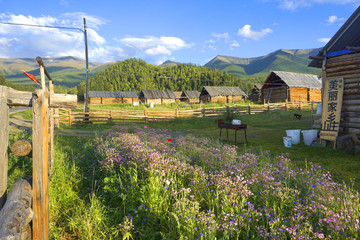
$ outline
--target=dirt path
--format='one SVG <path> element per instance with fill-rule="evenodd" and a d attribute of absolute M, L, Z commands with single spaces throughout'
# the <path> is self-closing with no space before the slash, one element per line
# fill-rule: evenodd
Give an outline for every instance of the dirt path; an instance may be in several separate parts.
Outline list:
<path fill-rule="evenodd" d="M 9 132 L 12 133 L 18 133 L 23 132 L 32 133 L 32 121 L 23 119 L 20 115 L 16 115 L 18 116 L 10 117 L 9 120 Z M 101 132 L 93 131 L 69 130 L 71 129 L 55 129 L 55 135 L 73 136 L 80 137 L 94 137 L 99 136 L 102 134 Z"/>

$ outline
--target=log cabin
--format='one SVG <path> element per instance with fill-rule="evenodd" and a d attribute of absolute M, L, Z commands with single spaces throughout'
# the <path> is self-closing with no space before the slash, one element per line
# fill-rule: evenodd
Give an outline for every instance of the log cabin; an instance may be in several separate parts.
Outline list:
<path fill-rule="evenodd" d="M 140 102 L 147 103 L 153 102 L 155 104 L 162 104 L 175 103 L 176 99 L 176 97 L 173 91 L 169 90 L 142 90 L 139 95 Z"/>
<path fill-rule="evenodd" d="M 204 86 L 200 94 L 200 102 L 204 103 L 211 102 L 211 103 L 216 102 L 227 103 L 246 100 L 249 97 L 238 87 L 228 87 L 208 86 Z"/>
<path fill-rule="evenodd" d="M 175 99 L 176 102 L 180 102 L 181 101 L 181 97 L 182 93 L 181 91 L 174 91 Z"/>
<path fill-rule="evenodd" d="M 339 87 L 343 87 L 342 91 L 343 93 L 338 103 L 338 109 L 341 105 L 339 113 L 339 122 L 335 122 L 338 126 L 337 132 L 341 135 L 346 135 L 353 134 L 360 135 L 360 26 L 360 6 L 335 34 L 318 54 L 319 55 L 310 58 L 314 60 L 308 66 L 322 68 L 323 88 L 328 84 L 331 87 L 335 80 L 339 81 Z M 332 111 L 329 107 L 335 104 L 325 97 L 328 92 L 323 92 L 322 117 L 324 121 L 328 121 L 324 117 L 328 111 Z M 321 130 L 325 131 L 326 123 L 323 122 Z"/>
<path fill-rule="evenodd" d="M 134 102 L 138 102 L 138 94 L 135 92 L 121 92 L 101 91 L 89 91 L 89 103 L 92 104 L 101 104 L 122 103 L 128 103 L 132 104 Z"/>
<path fill-rule="evenodd" d="M 199 103 L 200 92 L 196 91 L 195 91 L 186 90 L 182 92 L 181 96 L 181 100 L 182 102 L 195 103 Z"/>
<path fill-rule="evenodd" d="M 249 96 L 249 100 L 253 102 L 257 102 L 261 101 L 261 92 L 262 84 L 254 84 L 253 89 L 252 89 L 250 94 Z"/>
<path fill-rule="evenodd" d="M 321 79 L 317 75 L 296 73 L 291 72 L 279 71 L 272 71 L 267 78 L 261 89 L 261 93 L 262 101 L 267 102 L 283 102 L 287 101 L 292 102 L 299 102 L 310 101 L 317 102 L 321 101 Z"/>

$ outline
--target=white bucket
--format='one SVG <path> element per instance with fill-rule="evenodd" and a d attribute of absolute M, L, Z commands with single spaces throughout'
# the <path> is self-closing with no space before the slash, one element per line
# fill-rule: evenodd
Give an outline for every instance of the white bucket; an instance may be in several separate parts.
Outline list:
<path fill-rule="evenodd" d="M 286 130 L 286 132 L 287 136 L 292 138 L 292 144 L 299 144 L 300 142 L 300 129 L 296 129 L 294 130 Z"/>
<path fill-rule="evenodd" d="M 320 103 L 321 104 L 317 104 L 317 107 L 316 114 L 321 114 L 322 112 L 322 104 Z"/>
<path fill-rule="evenodd" d="M 285 147 L 291 147 L 292 145 L 292 138 L 287 136 L 288 137 L 283 137 L 283 142 Z"/>
<path fill-rule="evenodd" d="M 153 108 L 154 106 L 154 102 L 150 102 L 150 108 Z"/>
<path fill-rule="evenodd" d="M 133 102 L 133 107 L 139 106 L 139 102 Z"/>
<path fill-rule="evenodd" d="M 317 139 L 318 130 L 314 129 L 316 130 L 305 130 L 301 131 L 303 134 L 304 141 L 305 145 L 309 146 L 311 145 L 313 141 Z"/>

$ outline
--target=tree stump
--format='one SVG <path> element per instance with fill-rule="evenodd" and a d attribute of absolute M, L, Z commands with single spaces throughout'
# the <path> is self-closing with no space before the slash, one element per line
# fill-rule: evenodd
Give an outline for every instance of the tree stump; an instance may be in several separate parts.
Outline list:
<path fill-rule="evenodd" d="M 15 142 L 14 142 L 11 147 L 11 151 L 17 156 L 29 156 L 32 151 L 32 141 L 30 140 L 19 140 Z"/>

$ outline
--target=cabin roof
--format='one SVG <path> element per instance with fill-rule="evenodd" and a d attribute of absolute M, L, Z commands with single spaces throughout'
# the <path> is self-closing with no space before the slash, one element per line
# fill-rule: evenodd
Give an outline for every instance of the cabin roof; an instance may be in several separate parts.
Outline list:
<path fill-rule="evenodd" d="M 321 58 L 326 50 L 326 56 L 328 57 L 340 55 L 354 52 L 355 51 L 346 49 L 347 46 L 354 47 L 360 47 L 360 6 L 356 10 L 342 26 L 318 54 Z M 309 67 L 316 67 L 320 68 L 322 64 L 321 60 L 313 60 L 309 65 Z"/>
<path fill-rule="evenodd" d="M 238 87 L 230 87 L 208 86 L 204 86 L 203 89 L 202 94 L 204 90 L 212 97 L 221 96 L 242 96 L 247 97 L 247 95 Z"/>
<path fill-rule="evenodd" d="M 307 74 L 289 72 L 279 71 L 272 71 L 266 80 L 263 86 L 263 88 L 268 88 L 269 85 L 271 88 L 271 82 L 274 76 L 275 75 L 279 77 L 288 87 L 296 87 L 314 89 L 321 89 L 321 80 L 317 75 Z"/>
<path fill-rule="evenodd" d="M 95 97 L 112 98 L 138 98 L 138 94 L 135 92 L 121 92 L 103 91 L 89 91 L 89 97 Z"/>
<path fill-rule="evenodd" d="M 142 94 L 145 98 L 150 99 L 176 99 L 176 97 L 173 91 L 169 90 L 142 90 L 140 94 L 140 95 Z"/>
<path fill-rule="evenodd" d="M 189 99 L 199 98 L 200 94 L 200 92 L 196 91 L 195 91 L 186 90 L 182 92 L 182 97 L 185 97 Z"/>

